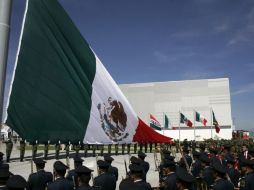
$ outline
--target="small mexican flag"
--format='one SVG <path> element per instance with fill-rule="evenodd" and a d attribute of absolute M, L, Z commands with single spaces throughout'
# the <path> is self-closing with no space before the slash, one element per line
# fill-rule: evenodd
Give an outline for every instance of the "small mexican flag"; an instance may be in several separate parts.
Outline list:
<path fill-rule="evenodd" d="M 200 113 L 196 112 L 195 113 L 195 121 L 200 122 L 205 126 L 206 126 L 207 121 L 204 116 L 203 117 Z"/>
<path fill-rule="evenodd" d="M 180 113 L 180 123 L 186 124 L 188 127 L 192 127 L 193 123 L 186 117 L 185 118 L 184 114 Z"/>
<path fill-rule="evenodd" d="M 215 127 L 216 133 L 219 133 L 220 131 L 220 127 L 215 117 L 215 115 L 213 111 L 212 110 L 213 118 L 213 124 Z"/>
<path fill-rule="evenodd" d="M 156 130 L 161 130 L 161 125 L 157 119 L 151 114 L 150 115 L 150 127 Z"/>

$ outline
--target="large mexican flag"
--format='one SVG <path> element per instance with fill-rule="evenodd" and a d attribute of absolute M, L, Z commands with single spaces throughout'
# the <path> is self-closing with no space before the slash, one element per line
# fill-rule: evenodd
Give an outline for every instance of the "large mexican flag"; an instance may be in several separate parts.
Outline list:
<path fill-rule="evenodd" d="M 125 143 L 132 142 L 138 123 L 138 117 L 119 88 L 96 55 L 75 26 L 59 3 L 55 0 L 29 0 L 27 3 L 15 68 L 9 97 L 7 113 L 6 124 L 12 128 L 22 137 L 31 142 L 37 141 L 41 143 L 49 141 L 54 143 L 60 140 L 63 143 L 67 142 L 102 143 Z"/>

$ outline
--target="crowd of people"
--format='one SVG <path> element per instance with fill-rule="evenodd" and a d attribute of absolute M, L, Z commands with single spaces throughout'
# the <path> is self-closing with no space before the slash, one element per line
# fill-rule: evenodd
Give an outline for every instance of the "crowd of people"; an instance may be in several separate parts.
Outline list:
<path fill-rule="evenodd" d="M 211 189 L 216 190 L 232 190 L 236 189 L 243 190 L 254 190 L 254 150 L 253 141 L 218 141 L 210 140 L 198 143 L 194 141 L 188 142 L 186 138 L 183 142 L 177 142 L 169 144 L 160 144 L 156 145 L 156 151 L 161 153 L 161 161 L 156 168 L 158 172 L 153 175 L 159 175 L 158 187 L 151 187 L 146 176 L 151 164 L 145 161 L 146 153 L 141 151 L 144 145 L 140 146 L 137 156 L 131 156 L 129 166 L 126 165 L 126 178 L 122 179 L 118 179 L 118 169 L 112 165 L 113 159 L 111 152 L 104 154 L 104 160 L 97 160 L 98 176 L 93 177 L 93 171 L 84 165 L 83 160 L 77 152 L 74 158 L 74 169 L 69 171 L 69 166 L 56 159 L 53 168 L 53 173 L 44 170 L 46 162 L 45 157 L 37 158 L 35 153 L 33 161 L 36 166 L 37 171 L 29 176 L 27 181 L 22 176 L 13 174 L 9 170 L 9 166 L 7 162 L 10 158 L 6 155 L 4 160 L 4 154 L 0 151 L 0 189 L 19 189 L 38 190 L 42 189 L 55 190 L 71 190 L 75 189 L 79 190 L 90 189 L 115 190 L 117 181 L 121 180 L 119 187 L 120 190 L 148 190 L 152 189 L 173 190 L 207 190 Z M 179 151 L 181 156 L 179 159 L 175 157 Z"/>

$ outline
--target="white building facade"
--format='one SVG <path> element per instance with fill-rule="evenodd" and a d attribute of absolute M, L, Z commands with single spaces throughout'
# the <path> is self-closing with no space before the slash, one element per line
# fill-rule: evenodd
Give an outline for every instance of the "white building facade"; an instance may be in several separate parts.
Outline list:
<path fill-rule="evenodd" d="M 199 141 L 210 138 L 219 139 L 232 139 L 232 123 L 231 106 L 229 82 L 229 78 L 219 78 L 217 79 L 193 80 L 146 83 L 126 84 L 119 85 L 121 89 L 140 118 L 149 125 L 150 119 L 150 114 L 156 117 L 162 127 L 164 124 L 164 114 L 166 114 L 170 121 L 171 127 L 177 128 L 174 130 L 172 129 L 157 131 L 172 138 L 182 140 L 186 138 L 189 140 L 195 140 Z M 191 129 L 184 124 L 180 124 L 180 112 L 184 114 L 187 118 L 191 120 L 194 126 Z M 195 122 L 195 111 L 196 111 L 205 117 L 208 121 L 206 127 L 199 122 Z M 213 125 L 212 124 L 212 110 L 221 128 L 220 133 L 216 133 Z"/>

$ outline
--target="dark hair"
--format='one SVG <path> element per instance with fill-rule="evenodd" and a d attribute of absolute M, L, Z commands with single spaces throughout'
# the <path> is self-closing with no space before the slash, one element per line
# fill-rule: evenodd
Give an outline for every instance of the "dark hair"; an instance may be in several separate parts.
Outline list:
<path fill-rule="evenodd" d="M 89 184 L 90 178 L 91 180 L 91 175 L 86 175 L 82 174 L 77 176 L 79 177 L 81 182 L 84 184 Z"/>

